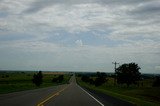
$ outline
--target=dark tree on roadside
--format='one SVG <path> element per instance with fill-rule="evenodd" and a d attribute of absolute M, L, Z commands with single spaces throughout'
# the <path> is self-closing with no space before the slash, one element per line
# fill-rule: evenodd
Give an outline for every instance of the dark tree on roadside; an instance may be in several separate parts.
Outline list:
<path fill-rule="evenodd" d="M 95 86 L 99 86 L 106 82 L 107 81 L 106 78 L 106 74 L 104 73 L 97 72 L 97 79 L 96 77 L 94 84 L 95 82 Z"/>
<path fill-rule="evenodd" d="M 138 82 L 141 78 L 141 73 L 139 72 L 140 66 L 139 68 L 138 64 L 134 63 L 127 63 L 129 64 L 124 64 L 118 67 L 116 71 L 117 83 L 120 84 L 127 84 L 128 88 L 129 86 L 129 85 L 133 84 L 137 84 L 137 80 Z"/>
<path fill-rule="evenodd" d="M 81 78 L 81 80 L 85 82 L 89 82 L 90 79 L 89 76 L 85 75 L 84 74 Z"/>
<path fill-rule="evenodd" d="M 39 73 L 33 75 L 33 77 L 32 81 L 36 86 L 40 86 L 41 83 L 42 85 L 42 77 L 43 79 L 42 71 L 37 72 Z"/>
<path fill-rule="evenodd" d="M 58 77 L 54 77 L 52 80 L 53 84 L 55 81 L 57 83 L 61 83 L 64 79 L 64 75 L 59 75 Z"/>
<path fill-rule="evenodd" d="M 58 82 L 62 82 L 64 79 L 64 75 L 59 75 L 58 78 Z"/>
<path fill-rule="evenodd" d="M 89 83 L 94 85 L 95 81 L 91 78 L 89 79 Z"/>
<path fill-rule="evenodd" d="M 96 86 L 99 86 L 103 84 L 107 81 L 106 78 L 107 74 L 106 76 L 106 73 L 97 72 L 95 75 L 96 77 L 94 81 L 94 78 L 90 77 L 88 76 L 90 75 L 82 75 L 81 80 L 84 82 L 92 84 Z"/>
<path fill-rule="evenodd" d="M 58 82 L 58 78 L 56 77 L 55 76 L 52 80 L 53 83 Z"/>
<path fill-rule="evenodd" d="M 154 81 L 152 86 L 155 87 L 160 87 L 160 76 L 156 76 L 155 80 Z"/>

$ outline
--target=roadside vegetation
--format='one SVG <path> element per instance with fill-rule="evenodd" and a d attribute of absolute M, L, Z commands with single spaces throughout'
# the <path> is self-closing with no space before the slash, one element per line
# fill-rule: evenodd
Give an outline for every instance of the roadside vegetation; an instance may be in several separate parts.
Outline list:
<path fill-rule="evenodd" d="M 159 106 L 160 104 L 160 79 L 159 75 L 147 74 L 142 74 L 139 72 L 140 66 L 139 68 L 138 64 L 132 63 L 128 63 L 130 64 L 124 64 L 117 68 L 116 73 L 103 73 L 99 72 L 95 73 L 77 73 L 76 76 L 78 84 L 82 86 L 83 87 L 107 94 L 108 95 L 116 97 L 129 102 L 138 106 Z M 116 84 L 115 82 L 116 80 Z"/>
<path fill-rule="evenodd" d="M 69 80 L 71 76 L 71 74 L 67 73 L 62 73 L 58 72 L 60 73 L 54 72 L 29 72 L 25 71 L 20 72 L 20 71 L 15 72 L 11 71 L 2 71 L 4 72 L 0 72 L 0 94 L 8 93 L 13 92 L 27 90 L 41 88 L 45 87 L 54 86 L 62 84 L 64 84 L 68 83 Z M 60 81 L 54 82 L 53 79 L 55 78 L 59 78 L 60 76 Z"/>

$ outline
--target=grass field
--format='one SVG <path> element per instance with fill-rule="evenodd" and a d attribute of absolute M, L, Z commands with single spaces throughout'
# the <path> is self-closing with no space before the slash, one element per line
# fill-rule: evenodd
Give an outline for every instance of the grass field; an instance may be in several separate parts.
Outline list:
<path fill-rule="evenodd" d="M 81 86 L 89 88 L 94 90 L 99 91 L 104 93 L 115 97 L 118 98 L 125 100 L 137 105 L 138 106 L 160 106 L 160 88 L 158 87 L 151 87 L 152 80 L 151 79 L 147 79 L 143 81 L 143 86 L 138 87 L 134 85 L 132 85 L 129 87 L 128 87 L 125 85 L 116 85 L 114 86 L 113 82 L 113 78 L 109 78 L 107 83 L 104 84 L 98 87 L 95 87 L 95 86 L 88 83 L 83 82 L 80 77 L 77 77 L 77 81 Z"/>
<path fill-rule="evenodd" d="M 49 72 L 45 73 L 41 72 L 43 73 L 43 83 L 39 86 L 41 87 L 34 86 L 36 85 L 32 83 L 32 79 L 35 72 L 29 72 L 25 71 L 27 72 L 0 72 L 0 94 L 13 92 L 25 90 L 34 89 L 45 87 L 57 85 L 61 84 L 68 83 L 68 82 L 70 78 L 70 74 L 64 73 L 60 73 L 60 75 L 63 74 L 64 74 L 64 80 L 60 83 L 54 83 L 52 82 L 52 78 L 57 77 L 59 74 L 56 72 L 55 75 L 52 71 L 49 75 Z"/>

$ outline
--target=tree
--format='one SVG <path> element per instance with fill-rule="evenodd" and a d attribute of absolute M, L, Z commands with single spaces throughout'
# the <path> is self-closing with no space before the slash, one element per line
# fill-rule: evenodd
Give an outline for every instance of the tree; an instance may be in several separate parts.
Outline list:
<path fill-rule="evenodd" d="M 106 73 L 102 73 L 98 72 L 94 75 L 96 75 L 96 79 L 95 80 L 91 78 L 93 77 L 90 78 L 89 75 L 83 75 L 81 78 L 82 81 L 88 83 L 92 84 L 96 86 L 100 86 L 101 85 L 107 81 L 106 78 L 107 74 L 106 76 Z"/>
<path fill-rule="evenodd" d="M 156 76 L 152 86 L 155 87 L 160 87 L 160 76 Z"/>
<path fill-rule="evenodd" d="M 95 80 L 95 86 L 99 86 L 106 82 L 106 74 L 104 73 L 97 72 L 97 78 Z"/>
<path fill-rule="evenodd" d="M 89 82 L 90 84 L 94 85 L 95 81 L 91 78 L 90 77 Z"/>
<path fill-rule="evenodd" d="M 53 83 L 58 82 L 58 78 L 56 77 L 55 76 L 52 80 Z"/>
<path fill-rule="evenodd" d="M 89 76 L 85 75 L 84 74 L 81 78 L 81 80 L 85 82 L 89 82 L 90 79 Z"/>
<path fill-rule="evenodd" d="M 139 68 L 138 64 L 134 63 L 127 63 L 129 64 L 124 64 L 118 67 L 116 71 L 116 76 L 118 85 L 119 84 L 127 84 L 128 88 L 129 86 L 129 85 L 133 84 L 137 84 L 137 80 L 138 82 L 141 78 L 141 73 L 139 72 L 140 66 Z"/>
<path fill-rule="evenodd" d="M 59 75 L 58 77 L 54 77 L 52 80 L 53 84 L 55 81 L 57 83 L 61 83 L 64 79 L 64 75 Z"/>
<path fill-rule="evenodd" d="M 59 75 L 58 78 L 58 82 L 60 82 L 60 83 L 64 80 L 64 76 L 63 75 Z"/>
<path fill-rule="evenodd" d="M 39 73 L 33 75 L 33 77 L 32 81 L 36 86 L 40 86 L 41 83 L 42 85 L 42 77 L 43 79 L 42 71 L 37 72 Z"/>

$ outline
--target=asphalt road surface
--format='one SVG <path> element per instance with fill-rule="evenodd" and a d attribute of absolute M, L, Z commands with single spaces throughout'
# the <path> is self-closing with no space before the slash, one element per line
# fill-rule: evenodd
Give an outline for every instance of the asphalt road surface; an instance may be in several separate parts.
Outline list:
<path fill-rule="evenodd" d="M 50 95 L 55 93 L 60 89 L 61 89 L 67 85 L 59 85 L 61 86 L 57 86 L 45 88 L 32 90 L 17 92 L 13 93 L 5 94 L 0 95 L 0 106 L 37 106 L 38 103 L 42 101 L 42 100 Z"/>
<path fill-rule="evenodd" d="M 96 96 L 93 97 L 91 92 L 89 93 L 78 85 L 77 84 L 75 78 L 75 76 L 72 76 L 71 80 L 70 78 L 70 84 L 68 84 L 56 86 L 46 88 L 31 90 L 19 92 L 12 93 L 6 94 L 1 94 L 0 97 L 0 106 L 102 106 L 106 105 L 109 106 L 109 104 L 106 99 L 105 101 L 103 97 L 102 100 L 103 103 L 102 103 L 94 97 Z M 114 102 L 118 102 L 115 98 L 115 101 L 111 98 Z M 100 99 L 102 99 L 101 98 L 97 98 Z M 110 105 L 112 105 L 111 103 Z"/>
<path fill-rule="evenodd" d="M 0 97 L 0 106 L 102 106 L 90 96 L 81 89 L 76 83 L 75 76 L 73 76 L 70 81 L 70 84 L 68 84 L 56 86 L 46 88 L 31 90 L 18 92 L 6 94 L 1 94 Z"/>
<path fill-rule="evenodd" d="M 61 92 L 63 93 L 58 93 L 60 94 L 56 97 L 52 99 L 48 102 L 45 104 L 43 105 L 48 106 L 101 106 L 103 105 L 98 102 L 100 101 L 98 101 L 94 98 L 92 97 L 79 86 L 76 83 L 75 77 L 73 76 L 70 86 L 69 84 L 64 91 Z"/>

